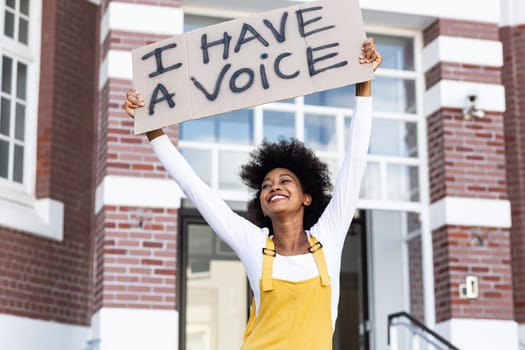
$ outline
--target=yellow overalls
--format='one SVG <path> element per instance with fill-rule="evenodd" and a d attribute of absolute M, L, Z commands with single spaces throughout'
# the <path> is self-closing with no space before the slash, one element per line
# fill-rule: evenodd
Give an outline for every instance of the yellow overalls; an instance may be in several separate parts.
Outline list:
<path fill-rule="evenodd" d="M 313 255 L 320 273 L 319 276 L 301 282 L 293 282 L 272 278 L 273 263 L 275 255 L 274 245 L 272 239 L 268 237 L 263 252 L 263 260 L 262 277 L 260 283 L 260 311 L 256 317 L 255 302 L 252 301 L 250 316 L 244 336 L 244 344 L 240 350 L 332 350 L 332 344 L 331 295 L 330 281 L 322 246 L 314 237 L 310 236 L 310 251 Z"/>

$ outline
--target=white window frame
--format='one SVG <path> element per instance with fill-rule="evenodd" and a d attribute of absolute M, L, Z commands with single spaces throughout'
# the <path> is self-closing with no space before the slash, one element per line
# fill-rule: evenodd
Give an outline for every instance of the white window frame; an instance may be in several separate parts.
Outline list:
<path fill-rule="evenodd" d="M 17 42 L 17 29 L 13 39 L 4 35 L 4 27 L 0 28 L 0 55 L 9 56 L 15 62 L 22 62 L 27 65 L 27 85 L 24 145 L 23 182 L 17 183 L 0 177 L 0 227 L 6 227 L 62 241 L 63 235 L 63 203 L 49 198 L 36 199 L 35 195 L 36 177 L 36 162 L 38 111 L 39 95 L 42 20 L 42 0 L 30 0 L 28 38 L 28 45 Z M 0 23 L 5 23 L 5 1 L 0 1 Z"/>

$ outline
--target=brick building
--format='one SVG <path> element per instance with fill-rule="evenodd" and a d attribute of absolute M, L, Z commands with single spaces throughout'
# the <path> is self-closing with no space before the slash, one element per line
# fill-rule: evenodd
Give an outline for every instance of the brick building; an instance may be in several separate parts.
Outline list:
<path fill-rule="evenodd" d="M 192 29 L 296 3 L 292 1 L 136 0 L 6 0 L 0 4 L 0 75 L 0 348 L 10 350 L 49 349 L 236 349 L 240 344 L 249 305 L 248 285 L 241 265 L 229 248 L 216 237 L 159 164 L 144 137 L 133 135 L 131 119 L 120 108 L 126 90 L 131 87 L 131 50 Z M 461 349 L 516 350 L 525 345 L 525 139 L 525 4 L 520 0 L 414 1 L 360 0 L 366 28 L 386 58 L 374 81 L 374 124 L 367 169 L 354 222 L 347 239 L 342 263 L 340 312 L 334 339 L 334 349 L 387 349 L 387 315 L 406 311 Z M 168 127 L 166 131 L 204 180 L 242 215 L 249 193 L 240 184 L 235 170 L 263 138 L 296 136 L 314 149 L 335 174 L 346 142 L 344 130 L 351 124 L 353 87 L 346 87 Z M 410 331 L 399 331 L 400 349 L 410 349 L 409 341 Z M 467 292 L 479 295 L 469 299 L 459 294 L 463 283 Z"/>

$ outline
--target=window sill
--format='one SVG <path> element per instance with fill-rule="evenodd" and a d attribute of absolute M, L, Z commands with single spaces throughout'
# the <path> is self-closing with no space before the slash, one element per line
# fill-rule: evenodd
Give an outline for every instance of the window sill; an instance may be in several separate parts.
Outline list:
<path fill-rule="evenodd" d="M 63 231 L 64 207 L 63 203 L 49 198 L 39 199 L 30 198 L 28 195 L 23 195 L 24 199 L 15 201 L 0 197 L 0 226 L 8 227 L 13 229 L 30 233 L 39 236 L 59 241 L 63 241 Z"/>

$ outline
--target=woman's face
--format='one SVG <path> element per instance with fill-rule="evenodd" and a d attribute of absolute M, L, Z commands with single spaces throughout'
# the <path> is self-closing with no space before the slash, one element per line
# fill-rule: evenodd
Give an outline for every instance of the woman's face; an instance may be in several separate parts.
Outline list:
<path fill-rule="evenodd" d="M 266 175 L 261 185 L 260 202 L 263 214 L 271 219 L 279 215 L 288 214 L 295 215 L 304 213 L 304 206 L 310 205 L 311 201 L 311 196 L 303 192 L 301 184 L 297 176 L 290 170 L 283 168 L 275 168 Z"/>

